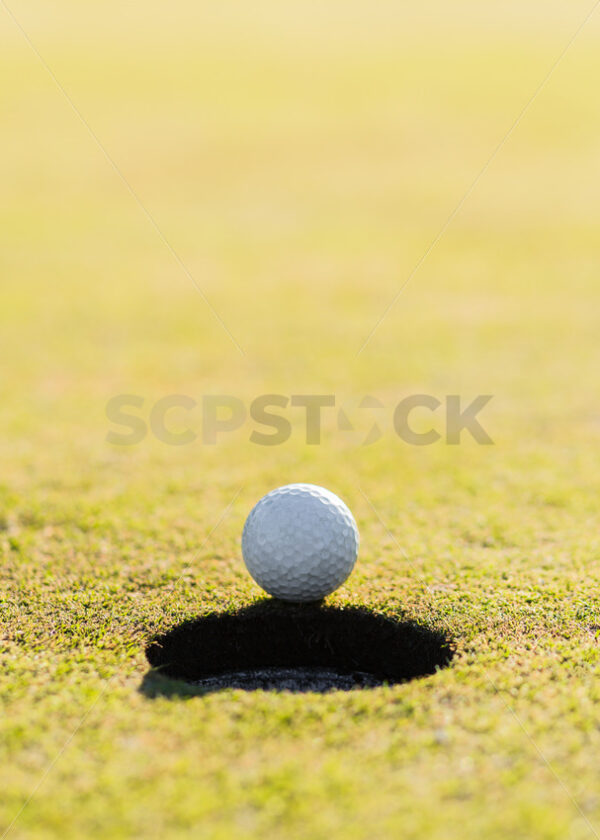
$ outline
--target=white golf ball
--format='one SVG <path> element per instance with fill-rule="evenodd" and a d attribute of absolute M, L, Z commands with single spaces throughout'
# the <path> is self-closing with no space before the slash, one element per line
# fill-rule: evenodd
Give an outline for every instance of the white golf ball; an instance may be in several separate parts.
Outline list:
<path fill-rule="evenodd" d="M 243 558 L 249 573 L 258 585 L 271 595 L 284 601 L 305 602 L 318 600 L 336 590 L 349 576 L 356 562 L 359 545 L 359 533 L 351 512 L 341 499 L 326 489 L 312 484 L 290 484 L 272 491 L 262 498 L 251 511 L 245 523 L 242 539 Z"/>

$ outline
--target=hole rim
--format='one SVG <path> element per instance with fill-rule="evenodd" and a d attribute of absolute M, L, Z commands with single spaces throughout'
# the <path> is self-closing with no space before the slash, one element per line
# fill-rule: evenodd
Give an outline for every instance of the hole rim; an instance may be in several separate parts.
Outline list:
<path fill-rule="evenodd" d="M 336 686 L 318 688 L 302 687 L 312 681 L 300 677 L 296 688 L 278 688 L 276 679 L 272 685 L 243 686 L 235 677 L 243 672 L 278 670 L 324 669 L 338 675 L 342 682 L 353 675 L 369 675 L 368 685 L 360 685 L 361 677 L 356 682 L 355 688 L 372 688 L 378 685 L 395 685 L 430 676 L 450 665 L 456 653 L 455 640 L 439 628 L 363 606 L 342 606 L 322 604 L 291 604 L 271 599 L 266 599 L 236 610 L 214 611 L 185 621 L 153 637 L 144 650 L 151 668 L 144 681 L 147 689 L 153 675 L 207 693 L 228 688 L 306 691 L 335 690 Z M 340 686 L 338 690 L 351 690 L 354 686 Z"/>

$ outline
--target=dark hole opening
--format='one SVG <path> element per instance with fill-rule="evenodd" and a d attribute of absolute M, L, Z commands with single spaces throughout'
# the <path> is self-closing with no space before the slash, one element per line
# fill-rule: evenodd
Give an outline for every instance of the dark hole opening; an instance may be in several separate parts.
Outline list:
<path fill-rule="evenodd" d="M 233 687 L 251 690 L 259 688 L 272 690 L 315 691 L 346 690 L 398 683 L 433 674 L 450 663 L 454 652 L 451 640 L 440 631 L 431 629 L 410 621 L 400 621 L 364 608 L 338 608 L 316 604 L 293 605 L 274 601 L 264 601 L 232 613 L 210 614 L 184 623 L 153 639 L 145 650 L 152 669 L 146 676 L 141 689 L 147 696 L 202 693 Z M 163 677 L 184 682 L 179 687 Z"/>

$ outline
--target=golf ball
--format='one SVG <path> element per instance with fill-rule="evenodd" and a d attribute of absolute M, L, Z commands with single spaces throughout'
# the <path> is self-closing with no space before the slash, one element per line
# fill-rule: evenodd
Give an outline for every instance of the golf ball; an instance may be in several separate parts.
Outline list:
<path fill-rule="evenodd" d="M 318 600 L 336 590 L 349 576 L 356 562 L 359 545 L 359 533 L 351 512 L 341 499 L 327 489 L 311 484 L 290 484 L 274 490 L 262 498 L 251 511 L 245 523 L 242 539 L 243 558 L 249 573 L 258 585 L 271 595 L 284 601 L 305 602 Z"/>

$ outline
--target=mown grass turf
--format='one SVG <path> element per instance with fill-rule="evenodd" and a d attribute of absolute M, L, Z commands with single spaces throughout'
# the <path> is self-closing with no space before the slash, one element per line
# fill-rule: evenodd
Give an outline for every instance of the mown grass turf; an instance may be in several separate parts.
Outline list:
<path fill-rule="evenodd" d="M 0 359 L 0 524 L 2 633 L 0 819 L 10 838 L 290 838 L 586 838 L 600 832 L 598 773 L 600 543 L 597 512 L 600 481 L 598 382 L 600 107 L 593 83 L 600 70 L 600 17 L 592 18 L 362 353 L 359 348 L 582 20 L 588 3 L 416 4 L 225 2 L 207 10 L 196 4 L 54 4 L 14 0 L 16 17 L 244 351 L 241 355 L 3 9 L 0 18 L 4 128 L 0 137 Z M 452 666 L 423 680 L 362 691 L 307 695 L 235 691 L 198 696 L 150 696 L 140 690 L 148 665 L 143 650 L 154 635 L 211 612 L 246 608 L 262 595 L 242 568 L 240 538 L 244 517 L 263 492 L 293 480 L 329 486 L 353 508 L 363 537 L 358 569 L 328 605 L 367 608 L 444 633 L 457 642 Z M 141 395 L 146 422 L 154 401 L 168 394 L 232 393 L 247 403 L 259 393 L 333 393 L 352 408 L 356 432 L 337 431 L 334 411 L 325 411 L 322 445 L 305 446 L 301 411 L 289 408 L 293 436 L 279 448 L 251 444 L 252 421 L 214 446 L 169 447 L 151 435 L 132 448 L 108 445 L 105 403 L 120 392 Z M 408 447 L 394 435 L 390 415 L 399 398 L 415 393 L 495 396 L 480 417 L 495 445 Z M 373 446 L 360 446 L 375 417 L 386 434 Z M 199 423 L 199 413 L 172 412 L 173 427 Z M 379 413 L 355 409 L 365 393 L 381 401 Z"/>

